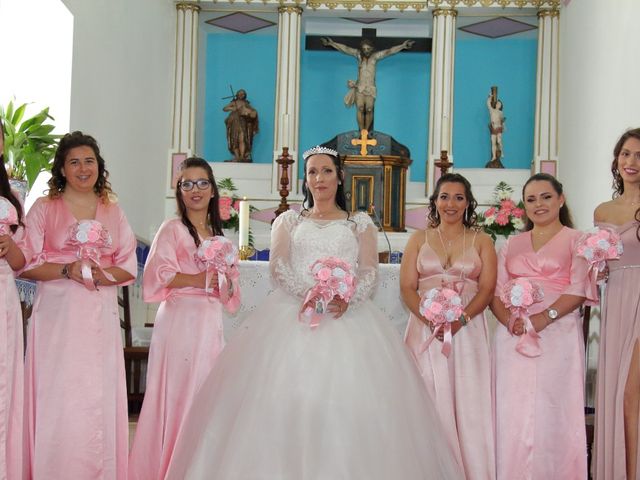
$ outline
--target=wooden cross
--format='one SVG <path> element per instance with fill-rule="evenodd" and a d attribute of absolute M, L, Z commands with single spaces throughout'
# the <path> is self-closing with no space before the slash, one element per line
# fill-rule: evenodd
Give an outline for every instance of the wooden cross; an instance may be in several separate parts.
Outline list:
<path fill-rule="evenodd" d="M 360 139 L 355 139 L 355 138 L 351 140 L 351 144 L 355 146 L 360 145 L 360 156 L 368 156 L 367 149 L 369 145 L 373 146 L 377 145 L 377 139 L 368 139 L 368 132 L 366 129 L 362 129 L 360 133 L 361 133 Z"/>

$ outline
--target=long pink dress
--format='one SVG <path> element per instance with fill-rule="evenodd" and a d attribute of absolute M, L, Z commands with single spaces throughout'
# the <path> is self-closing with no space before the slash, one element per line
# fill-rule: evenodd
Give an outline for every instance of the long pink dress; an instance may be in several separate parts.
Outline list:
<path fill-rule="evenodd" d="M 622 238 L 624 246 L 624 252 L 620 259 L 609 262 L 609 277 L 603 302 L 597 384 L 595 436 L 595 463 L 593 471 L 597 480 L 626 480 L 626 456 L 624 430 L 623 405 L 624 393 L 633 349 L 640 337 L 640 243 L 636 236 L 637 222 L 628 222 L 618 227 L 605 224 L 601 226 L 615 227 Z M 640 464 L 640 449 L 635 452 L 638 466 Z"/>
<path fill-rule="evenodd" d="M 22 318 L 20 302 L 15 282 L 14 273 L 5 258 L 0 258 L 0 480 L 13 479 L 19 479 L 22 471 L 23 455 L 23 391 L 24 387 Z M 24 228 L 19 228 L 13 236 L 13 240 L 19 247 L 23 248 Z"/>
<path fill-rule="evenodd" d="M 143 285 L 145 302 L 161 302 L 155 321 L 150 351 L 145 398 L 130 456 L 129 469 L 129 479 L 149 480 L 163 479 L 174 450 L 176 438 L 196 392 L 212 368 L 224 345 L 221 304 L 217 298 L 205 295 L 204 289 L 192 288 L 171 289 L 165 286 L 173 280 L 176 273 L 195 274 L 201 271 L 195 261 L 194 255 L 197 249 L 194 240 L 179 219 L 170 219 L 163 224 L 155 238 L 145 267 Z"/>
<path fill-rule="evenodd" d="M 421 344 L 431 335 L 430 329 L 412 314 L 407 327 L 405 341 L 417 361 L 423 380 L 435 403 L 435 407 L 443 423 L 447 440 L 459 457 L 467 479 L 495 479 L 495 463 L 491 387 L 491 367 L 488 329 L 484 314 L 477 315 L 453 337 L 453 350 L 448 358 L 441 353 L 442 343 L 435 339 L 424 353 L 420 353 Z M 417 267 L 419 274 L 419 293 L 442 286 L 443 282 L 453 283 L 461 295 L 463 304 L 467 305 L 478 292 L 477 281 L 482 268 L 482 262 L 473 244 L 466 249 L 462 257 L 446 270 L 442 266 L 437 255 L 425 240 L 418 254 Z M 424 408 L 433 408 L 431 404 Z"/>
<path fill-rule="evenodd" d="M 28 334 L 25 374 L 26 440 L 25 478 L 45 479 L 125 479 L 127 474 L 128 436 L 127 404 L 123 352 L 116 286 L 100 287 L 98 291 L 90 291 L 82 284 L 66 279 L 38 282 Z M 77 222 L 63 199 L 39 198 L 27 215 L 27 252 L 33 255 L 27 270 L 46 262 L 67 263 L 75 261 L 77 248 L 66 244 L 70 228 Z M 136 276 L 137 266 L 135 253 L 136 239 L 120 207 L 113 203 L 106 205 L 99 201 L 95 218 L 110 232 L 112 247 L 102 249 L 100 262 L 103 268 L 117 266 Z"/>
<path fill-rule="evenodd" d="M 539 344 L 542 351 L 541 356 L 529 357 L 516 352 L 516 346 L 520 337 L 511 335 L 505 326 L 499 324 L 496 331 L 494 348 L 496 437 L 496 464 L 498 480 L 528 479 L 537 480 L 559 479 L 566 480 L 585 480 L 587 473 L 586 437 L 584 419 L 584 349 L 581 318 L 577 310 L 558 319 L 540 332 Z M 575 255 L 576 244 L 582 232 L 565 227 L 535 253 L 530 231 L 511 237 L 499 253 L 496 296 L 508 281 L 515 278 L 526 278 L 540 285 L 544 292 L 544 299 L 530 308 L 529 315 L 545 311 L 562 294 L 582 296 L 592 301 L 598 300 L 595 285 L 590 280 L 586 261 Z"/>

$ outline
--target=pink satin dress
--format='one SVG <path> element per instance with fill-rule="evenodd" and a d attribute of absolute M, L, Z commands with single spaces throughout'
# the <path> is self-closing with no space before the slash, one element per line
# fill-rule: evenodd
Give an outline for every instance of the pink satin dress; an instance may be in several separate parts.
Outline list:
<path fill-rule="evenodd" d="M 149 357 L 145 397 L 130 455 L 129 468 L 129 479 L 148 480 L 163 479 L 172 456 L 177 436 L 196 392 L 211 370 L 224 346 L 222 306 L 218 298 L 205 294 L 204 289 L 191 287 L 176 289 L 167 287 L 177 273 L 196 274 L 201 271 L 195 260 L 196 247 L 195 242 L 180 219 L 174 218 L 164 222 L 154 240 L 145 267 L 143 282 L 144 301 L 149 302 L 161 302 L 154 325 Z"/>
<path fill-rule="evenodd" d="M 16 287 L 14 273 L 5 258 L 0 258 L 0 479 L 21 479 L 23 458 L 23 391 L 24 387 L 23 352 L 23 328 L 20 301 Z M 20 227 L 12 237 L 20 249 L 24 247 L 23 241 L 24 229 Z"/>
<path fill-rule="evenodd" d="M 491 388 L 491 372 L 488 328 L 484 314 L 477 315 L 453 337 L 452 352 L 448 358 L 441 353 L 442 343 L 435 339 L 424 353 L 420 353 L 421 345 L 431 334 L 430 328 L 412 314 L 409 320 L 405 336 L 405 342 L 416 360 L 424 382 L 435 403 L 435 408 L 443 424 L 446 440 L 457 454 L 459 463 L 464 466 L 465 478 L 491 480 L 495 479 L 495 464 Z M 463 305 L 467 305 L 478 291 L 478 280 L 482 267 L 482 262 L 473 244 L 466 249 L 462 257 L 456 260 L 450 268 L 444 269 L 437 255 L 425 240 L 419 252 L 416 266 L 419 273 L 419 293 L 442 286 L 443 282 L 453 284 L 461 294 Z M 431 404 L 424 408 L 434 408 Z"/>
<path fill-rule="evenodd" d="M 102 286 L 96 291 L 90 291 L 83 284 L 64 279 L 39 282 L 29 325 L 25 368 L 26 454 L 25 477 L 31 479 L 125 479 L 127 475 L 128 441 L 128 418 L 122 337 L 115 286 Z M 39 198 L 27 214 L 27 253 L 31 259 L 27 271 L 46 262 L 67 263 L 75 261 L 77 248 L 67 244 L 70 228 L 77 222 L 63 199 Z M 102 249 L 100 263 L 103 268 L 117 266 L 136 276 L 137 264 L 135 252 L 136 239 L 120 207 L 113 203 L 106 205 L 99 201 L 95 217 L 110 233 L 112 246 Z"/>
<path fill-rule="evenodd" d="M 587 458 L 584 416 L 584 348 L 581 319 L 578 309 L 559 318 L 539 333 L 540 356 L 532 357 L 515 351 L 520 337 L 511 335 L 505 326 L 499 323 L 495 334 L 494 361 L 497 479 L 502 480 L 524 479 L 539 480 L 559 479 L 566 480 L 584 480 L 587 475 Z M 525 232 L 510 238 L 499 253 L 496 296 L 500 295 L 504 285 L 513 278 L 526 278 L 540 285 L 544 292 L 544 299 L 530 307 L 529 315 L 543 311 L 563 294 L 582 296 L 591 301 L 597 301 L 597 290 L 589 275 L 587 262 L 575 254 L 577 241 L 582 234 L 578 231 L 565 227 L 536 252 L 533 250 L 531 232 Z"/>
<path fill-rule="evenodd" d="M 619 226 L 600 224 L 600 226 L 614 228 L 621 235 L 624 247 L 624 252 L 620 259 L 608 262 L 609 276 L 603 300 L 598 367 L 596 406 L 594 476 L 597 480 L 626 480 L 626 457 L 624 427 L 624 411 L 623 400 L 633 349 L 640 337 L 640 243 L 636 236 L 638 222 L 628 222 Z M 635 450 L 636 462 L 640 467 L 640 450 Z"/>

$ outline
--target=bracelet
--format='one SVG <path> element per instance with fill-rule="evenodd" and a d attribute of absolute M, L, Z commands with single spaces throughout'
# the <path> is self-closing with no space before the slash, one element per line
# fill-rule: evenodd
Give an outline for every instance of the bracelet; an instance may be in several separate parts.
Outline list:
<path fill-rule="evenodd" d="M 463 327 L 467 325 L 469 322 L 469 320 L 467 314 L 464 312 L 463 312 L 458 319 Z"/>

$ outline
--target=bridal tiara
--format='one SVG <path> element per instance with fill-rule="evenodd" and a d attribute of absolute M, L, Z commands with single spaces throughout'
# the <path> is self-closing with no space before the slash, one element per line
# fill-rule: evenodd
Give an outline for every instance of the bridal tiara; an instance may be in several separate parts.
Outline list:
<path fill-rule="evenodd" d="M 306 161 L 308 157 L 318 154 L 325 154 L 333 156 L 338 158 L 338 152 L 335 150 L 327 147 L 321 146 L 316 146 L 308 150 L 303 153 L 303 160 Z"/>

